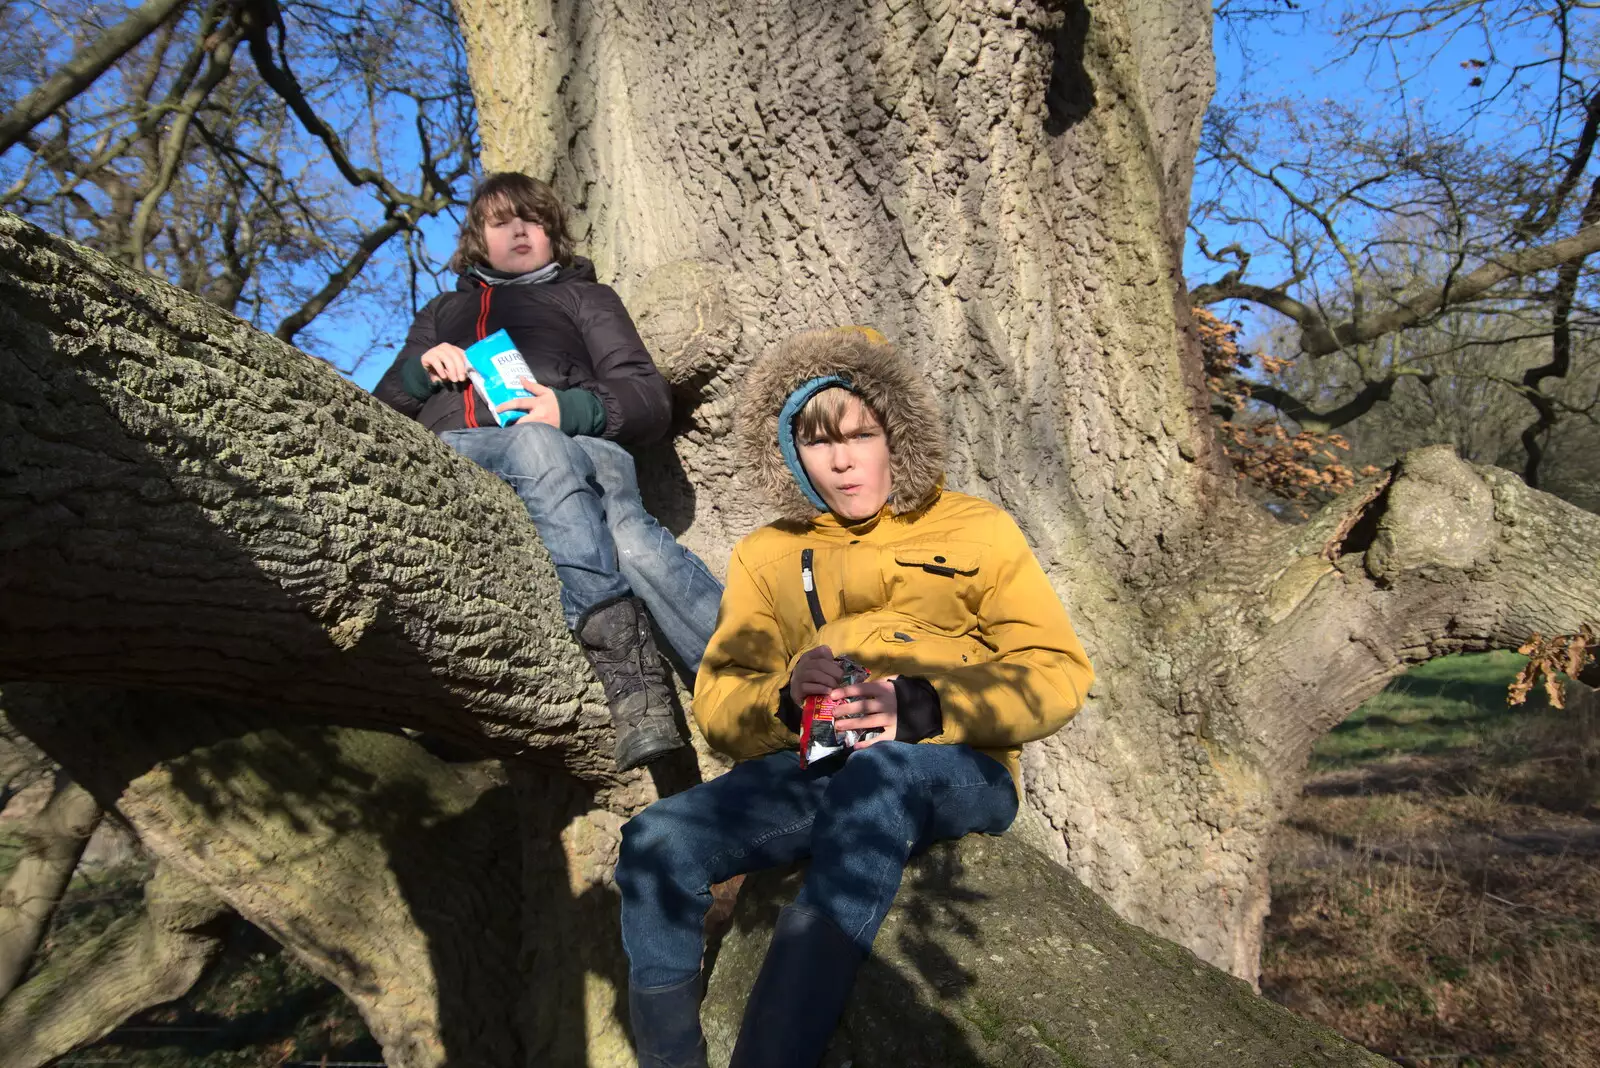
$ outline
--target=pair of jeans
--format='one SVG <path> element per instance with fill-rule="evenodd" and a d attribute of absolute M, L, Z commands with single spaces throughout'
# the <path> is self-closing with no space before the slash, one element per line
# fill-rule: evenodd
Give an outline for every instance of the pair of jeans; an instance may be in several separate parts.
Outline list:
<path fill-rule="evenodd" d="M 507 427 L 471 428 L 446 432 L 440 436 L 450 447 L 505 480 L 522 500 L 555 566 L 561 585 L 561 604 L 567 625 L 574 630 L 590 608 L 630 593 L 640 598 L 685 669 L 695 673 L 715 626 L 722 587 L 697 556 L 684 547 L 643 508 L 633 458 L 622 446 L 603 438 L 564 435 L 558 428 L 524 419 Z"/>
<path fill-rule="evenodd" d="M 616 878 L 621 896 L 622 935 L 634 989 L 658 988 L 683 982 L 700 973 L 704 920 L 711 903 L 710 886 L 737 875 L 810 858 L 810 865 L 796 903 L 832 919 L 864 953 L 869 950 L 897 892 L 908 857 L 936 841 L 976 832 L 999 834 L 1009 827 L 1018 812 L 1018 795 L 1006 766 L 966 745 L 918 744 L 889 741 L 802 767 L 792 750 L 738 764 L 726 774 L 654 803 L 624 826 Z"/>

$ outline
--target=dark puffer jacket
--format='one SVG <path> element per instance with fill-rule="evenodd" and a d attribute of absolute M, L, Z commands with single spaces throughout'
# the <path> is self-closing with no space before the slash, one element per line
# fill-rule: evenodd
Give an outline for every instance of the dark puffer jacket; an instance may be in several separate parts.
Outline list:
<path fill-rule="evenodd" d="M 436 344 L 447 342 L 464 347 L 504 328 L 523 355 L 538 382 L 554 390 L 583 389 L 598 397 L 604 412 L 603 437 L 634 445 L 659 441 L 668 431 L 671 411 L 670 389 L 654 364 L 620 298 L 610 287 L 597 282 L 592 264 L 579 256 L 550 282 L 489 286 L 468 274 L 459 278 L 456 291 L 435 297 L 418 313 L 399 356 L 374 389 L 375 396 L 438 433 L 470 426 L 497 426 L 491 406 L 477 388 L 431 384 L 420 357 Z"/>

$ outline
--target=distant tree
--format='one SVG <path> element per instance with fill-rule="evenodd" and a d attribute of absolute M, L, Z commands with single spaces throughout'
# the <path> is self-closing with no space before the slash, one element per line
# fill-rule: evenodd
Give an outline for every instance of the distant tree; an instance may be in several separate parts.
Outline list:
<path fill-rule="evenodd" d="M 1309 431 L 1339 431 L 1394 398 L 1402 380 L 1456 377 L 1432 352 L 1430 366 L 1396 358 L 1395 336 L 1435 327 L 1457 312 L 1511 320 L 1490 335 L 1542 343 L 1543 357 L 1506 374 L 1504 358 L 1471 359 L 1486 353 L 1482 331 L 1467 336 L 1447 322 L 1427 340 L 1434 345 L 1454 335 L 1464 355 L 1463 374 L 1483 381 L 1497 373 L 1524 408 L 1517 440 L 1520 457 L 1501 456 L 1537 486 L 1553 430 L 1564 418 L 1594 414 L 1558 386 L 1595 347 L 1584 340 L 1595 328 L 1596 285 L 1588 257 L 1600 248 L 1600 180 L 1593 154 L 1600 127 L 1600 79 L 1591 60 L 1600 41 L 1600 21 L 1591 5 L 1570 0 L 1428 0 L 1403 7 L 1377 3 L 1353 4 L 1335 27 L 1348 64 L 1365 65 L 1371 84 L 1389 86 L 1389 106 L 1375 111 L 1356 101 L 1239 98 L 1217 102 L 1207 116 L 1199 162 L 1205 196 L 1196 204 L 1191 225 L 1200 254 L 1222 270 L 1192 287 L 1197 305 L 1241 304 L 1275 313 L 1292 325 L 1301 388 L 1327 373 L 1338 399 L 1281 388 L 1258 388 L 1253 396 Z M 1414 89 L 1424 75 L 1435 86 L 1454 80 L 1477 96 L 1458 113 L 1426 109 Z M 1466 39 L 1481 46 L 1457 71 L 1391 58 L 1406 48 L 1423 54 Z M 1526 59 L 1510 59 L 1509 37 L 1525 45 Z M 1338 371 L 1324 372 L 1323 358 L 1336 356 Z"/>
<path fill-rule="evenodd" d="M 476 156 L 474 116 L 462 42 L 447 0 L 378 0 L 341 11 L 298 0 L 151 0 L 131 13 L 120 4 L 41 3 L 9 6 L 0 21 L 0 101 L 0 206 L 205 298 L 293 342 L 338 300 L 381 291 L 388 337 L 404 324 L 403 294 L 418 295 L 417 273 L 433 269 L 417 236 L 419 223 L 459 205 Z M 383 254 L 399 238 L 402 254 Z"/>

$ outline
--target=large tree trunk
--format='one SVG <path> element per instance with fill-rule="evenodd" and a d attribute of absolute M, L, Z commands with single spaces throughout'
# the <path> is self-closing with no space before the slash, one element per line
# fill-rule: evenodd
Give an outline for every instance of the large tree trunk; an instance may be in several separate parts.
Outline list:
<path fill-rule="evenodd" d="M 543 550 L 517 527 L 511 496 L 422 434 L 397 458 L 411 428 L 303 358 L 174 292 L 4 218 L 4 374 L 28 387 L 0 411 L 1 501 L 0 666 L 10 677 L 59 680 L 70 673 L 126 686 L 184 687 L 20 705 L 8 686 L 13 722 L 130 821 L 147 847 L 283 942 L 354 997 L 397 1066 L 501 1061 L 519 1046 L 527 1057 L 626 1064 L 627 1041 L 616 1020 L 622 979 L 608 879 L 621 819 L 656 793 L 652 777 L 605 774 L 599 708 L 570 703 L 575 673 L 553 680 L 572 653 L 550 597 L 526 620 L 511 609 L 523 587 L 551 592 Z M 1115 719 L 1097 713 L 1028 757 L 1032 792 L 1056 820 L 1046 847 L 1125 913 L 1249 974 L 1255 960 L 1241 956 L 1265 903 L 1261 845 L 1315 734 L 1412 657 L 1566 627 L 1591 611 L 1600 521 L 1438 450 L 1421 452 L 1303 528 L 1244 528 L 1156 586 L 1132 577 L 1088 621 L 1145 619 L 1157 666 L 1137 673 L 1102 655 L 1110 686 L 1169 686 L 1176 716 L 1134 706 Z M 317 717 L 434 731 L 486 752 L 526 752 L 577 774 L 519 770 L 511 806 L 398 736 L 289 726 L 308 710 Z M 1305 688 L 1317 650 L 1306 636 L 1334 634 L 1340 685 Z M 231 700 L 290 693 L 296 714 L 195 705 L 197 692 Z M 512 544 L 485 542 L 472 522 L 451 533 L 437 518 L 448 507 L 493 524 Z M 173 404 L 201 384 L 225 397 L 248 381 L 250 403 Z M 488 844 L 510 835 L 522 850 L 521 881 Z M 523 636 L 507 666 L 483 654 L 505 630 Z M 456 596 L 493 575 L 506 576 L 498 598 Z M 672 789 L 699 773 L 691 762 L 653 774 Z M 315 398 L 303 422 L 261 416 Z M 369 468 L 385 441 L 398 474 Z M 1168 822 L 1132 833 L 1137 813 Z M 525 1029 L 510 1023 L 526 990 Z M 362 604 L 361 627 L 339 605 Z M 421 841 L 417 826 L 451 828 Z M 522 928 L 495 936 L 490 921 Z M 251 612 L 271 612 L 253 634 Z"/>
<path fill-rule="evenodd" d="M 1379 1067 L 1390 1063 L 1256 995 L 1249 985 L 1211 968 L 1201 969 L 1192 954 L 1125 923 L 1066 872 L 1013 833 L 998 839 L 976 836 L 937 846 L 908 865 L 905 885 L 856 986 L 824 1064 L 873 1068 L 1000 1065 L 1102 1068 L 1149 1064 L 1202 1068 L 1279 1065 Z M 797 873 L 766 873 L 746 879 L 732 928 L 720 947 L 703 1015 L 713 1062 L 722 1063 L 736 1041 L 746 996 L 763 960 L 778 909 L 800 889 Z"/>
<path fill-rule="evenodd" d="M 619 1005 L 625 988 L 614 885 L 599 877 L 614 864 L 621 816 L 595 809 L 593 796 L 578 780 L 522 771 L 511 794 L 492 764 L 450 765 L 401 735 L 284 723 L 285 718 L 160 694 L 13 685 L 6 693 L 12 718 L 120 812 L 162 862 L 143 915 L 126 918 L 0 1003 L 0 1068 L 34 1068 L 78 1043 L 102 1036 L 130 1013 L 184 993 L 218 947 L 213 921 L 229 906 L 262 927 L 352 998 L 395 1068 L 559 1064 L 628 1065 L 632 1059 Z M 941 848 L 914 863 L 838 1042 L 860 1068 L 906 1064 L 999 1065 L 1038 1063 L 1041 1049 L 1077 1064 L 1111 1066 L 1153 1052 L 1187 1066 L 1376 1065 L 1377 1059 L 1253 993 L 1173 944 L 1133 929 L 1035 847 L 1046 829 L 1029 819 L 1014 834 Z M 724 1063 L 778 906 L 794 894 L 793 879 L 780 873 L 748 882 L 717 956 L 705 1012 L 716 1063 Z"/>
<path fill-rule="evenodd" d="M 687 527 L 686 540 L 719 564 L 733 540 L 764 519 L 740 485 L 727 437 L 729 388 L 767 343 L 802 326 L 872 323 L 912 353 L 944 395 L 952 440 L 950 484 L 996 500 L 1017 515 L 1070 607 L 1101 678 L 1087 707 L 1062 734 L 1026 754 L 1029 798 L 1060 835 L 1056 854 L 1123 914 L 1248 979 L 1257 973 L 1269 832 L 1300 783 L 1310 741 L 1409 664 L 1443 652 L 1519 643 L 1530 629 L 1565 630 L 1597 611 L 1595 522 L 1436 453 L 1400 466 L 1386 495 L 1366 487 L 1311 527 L 1289 530 L 1232 496 L 1216 465 L 1179 262 L 1200 120 L 1213 84 L 1207 0 L 774 5 L 603 0 L 458 0 L 480 105 L 486 165 L 550 175 L 579 210 L 583 238 L 604 274 L 615 278 L 679 383 L 682 426 L 674 462 L 656 464 L 661 510 Z M 1365 551 L 1380 526 L 1407 548 Z M 1548 552 L 1564 562 L 1559 578 L 1539 576 Z M 675 467 L 687 471 L 695 491 L 686 501 Z M 1361 528 L 1354 544 L 1337 528 L 1344 521 Z"/>

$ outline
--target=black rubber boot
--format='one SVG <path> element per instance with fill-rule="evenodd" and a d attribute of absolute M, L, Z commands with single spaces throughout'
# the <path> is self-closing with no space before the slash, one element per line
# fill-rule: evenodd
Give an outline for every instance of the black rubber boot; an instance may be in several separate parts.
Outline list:
<path fill-rule="evenodd" d="M 696 977 L 674 986 L 642 989 L 629 987 L 630 1020 L 639 1068 L 707 1068 L 707 1052 L 700 1024 L 701 976 Z"/>
<path fill-rule="evenodd" d="M 815 1068 L 826 1049 L 850 995 L 859 968 L 866 956 L 842 929 L 826 917 L 792 904 L 781 911 L 768 951 L 747 1003 L 740 1031 L 728 1068 Z"/>
<path fill-rule="evenodd" d="M 654 640 L 647 611 L 638 598 L 626 597 L 603 603 L 587 612 L 576 629 L 577 637 L 606 693 L 616 734 L 615 763 L 619 771 L 631 770 L 684 745 L 673 714 L 672 690 Z"/>

